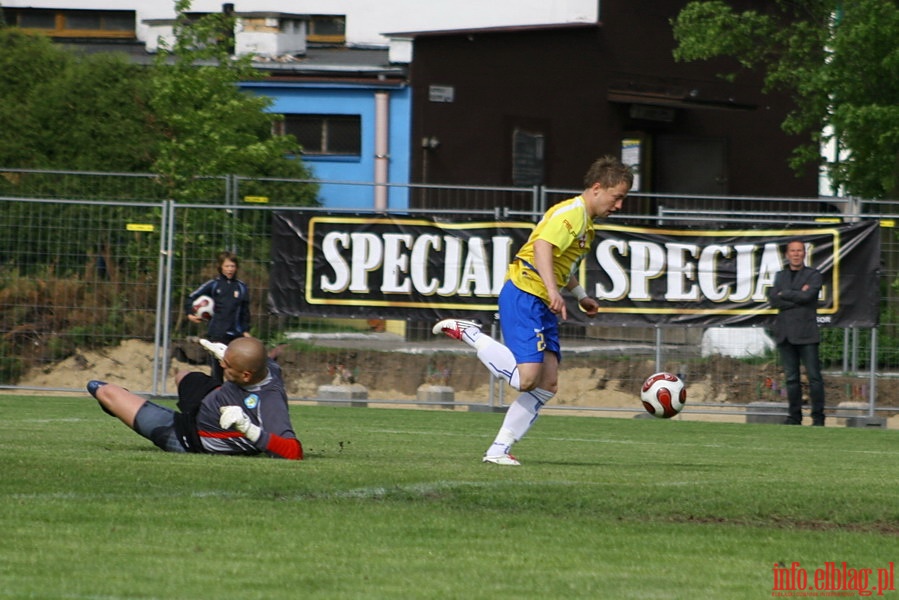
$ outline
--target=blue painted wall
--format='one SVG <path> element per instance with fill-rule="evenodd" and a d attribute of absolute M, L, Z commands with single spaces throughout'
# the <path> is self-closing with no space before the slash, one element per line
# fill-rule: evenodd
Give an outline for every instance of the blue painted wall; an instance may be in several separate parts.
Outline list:
<path fill-rule="evenodd" d="M 362 152 L 360 157 L 324 157 L 304 156 L 303 161 L 321 183 L 320 197 L 325 207 L 372 210 L 374 203 L 375 151 L 375 92 L 383 90 L 389 92 L 389 153 L 388 180 L 389 184 L 409 184 L 410 178 L 411 91 L 407 86 L 390 86 L 289 82 L 248 82 L 241 85 L 243 89 L 272 98 L 271 112 L 282 114 L 344 114 L 361 116 L 362 136 Z M 408 187 L 401 186 L 388 188 L 388 209 L 409 208 Z M 330 183 L 326 182 L 352 182 L 357 183 Z"/>

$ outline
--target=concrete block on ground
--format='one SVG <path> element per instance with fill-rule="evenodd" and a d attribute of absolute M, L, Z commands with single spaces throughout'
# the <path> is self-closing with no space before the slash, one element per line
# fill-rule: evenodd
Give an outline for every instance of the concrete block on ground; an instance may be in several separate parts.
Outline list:
<path fill-rule="evenodd" d="M 875 428 L 883 429 L 887 428 L 887 420 L 885 417 L 871 416 L 857 416 L 846 418 L 846 427 L 868 428 L 877 429 Z"/>
<path fill-rule="evenodd" d="M 367 407 L 368 391 L 366 387 L 359 384 L 342 384 L 338 385 L 323 385 L 318 388 L 319 405 Z"/>
<path fill-rule="evenodd" d="M 468 404 L 468 412 L 482 412 L 501 413 L 505 413 L 509 406 L 493 406 L 485 404 Z"/>
<path fill-rule="evenodd" d="M 843 401 L 838 404 L 832 415 L 837 425 L 847 425 L 848 418 L 862 417 L 867 415 L 869 406 L 867 402 L 855 401 Z"/>
<path fill-rule="evenodd" d="M 444 408 L 455 409 L 455 400 L 454 389 L 450 386 L 426 384 L 422 384 L 417 390 L 417 401 L 434 405 Z"/>
<path fill-rule="evenodd" d="M 783 424 L 788 415 L 788 402 L 780 402 L 757 401 L 748 403 L 746 411 L 746 423 Z"/>

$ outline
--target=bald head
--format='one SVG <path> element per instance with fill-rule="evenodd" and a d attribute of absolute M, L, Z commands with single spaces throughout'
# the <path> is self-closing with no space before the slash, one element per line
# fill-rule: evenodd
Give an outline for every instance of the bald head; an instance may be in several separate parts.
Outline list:
<path fill-rule="evenodd" d="M 265 378 L 267 374 L 267 355 L 263 343 L 258 339 L 250 337 L 240 337 L 229 343 L 224 355 L 224 361 L 227 371 L 232 371 L 234 383 L 243 384 L 253 384 Z"/>

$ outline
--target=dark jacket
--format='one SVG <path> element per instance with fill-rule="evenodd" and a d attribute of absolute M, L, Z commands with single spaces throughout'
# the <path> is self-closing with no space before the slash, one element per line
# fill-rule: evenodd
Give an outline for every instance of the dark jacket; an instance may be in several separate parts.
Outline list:
<path fill-rule="evenodd" d="M 768 289 L 768 298 L 772 306 L 779 309 L 773 333 L 775 341 L 779 344 L 785 341 L 795 344 L 806 344 L 819 343 L 820 338 L 817 320 L 817 307 L 819 294 L 822 286 L 822 276 L 816 269 L 805 266 L 793 275 L 788 267 L 775 274 L 774 285 Z M 803 292 L 802 288 L 807 284 L 809 288 Z"/>
<path fill-rule="evenodd" d="M 190 315 L 192 302 L 201 295 L 208 295 L 214 299 L 214 313 L 208 325 L 207 337 L 210 341 L 227 343 L 249 331 L 250 322 L 249 294 L 247 284 L 235 278 L 231 280 L 220 274 L 217 278 L 207 281 L 189 295 L 185 303 L 185 312 Z"/>

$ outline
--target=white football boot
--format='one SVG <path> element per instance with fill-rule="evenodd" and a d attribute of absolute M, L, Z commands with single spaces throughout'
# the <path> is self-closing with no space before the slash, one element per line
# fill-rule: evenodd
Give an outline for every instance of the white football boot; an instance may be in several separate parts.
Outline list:
<path fill-rule="evenodd" d="M 464 341 L 462 337 L 467 329 L 472 328 L 480 330 L 481 326 L 478 322 L 456 319 L 444 319 L 435 324 L 431 331 L 435 334 L 443 333 L 452 338 L 457 340 Z"/>
<path fill-rule="evenodd" d="M 505 466 L 520 466 L 520 462 L 515 457 L 507 453 L 500 455 L 492 456 L 484 455 L 482 462 Z"/>

